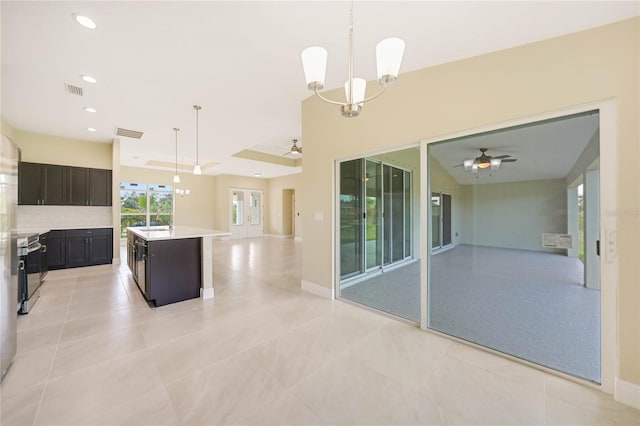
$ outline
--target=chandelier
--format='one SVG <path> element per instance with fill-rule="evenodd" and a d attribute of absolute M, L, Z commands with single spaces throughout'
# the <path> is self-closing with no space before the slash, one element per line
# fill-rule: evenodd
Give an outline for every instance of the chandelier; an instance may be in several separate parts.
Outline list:
<path fill-rule="evenodd" d="M 376 47 L 377 76 L 378 82 L 382 87 L 377 93 L 365 99 L 366 85 L 366 80 L 362 78 L 354 78 L 354 51 L 353 28 L 353 3 L 350 10 L 349 39 L 349 56 L 348 79 L 344 86 L 346 102 L 340 102 L 328 99 L 320 93 L 324 86 L 327 60 L 327 50 L 319 45 L 306 48 L 301 54 L 304 72 L 308 89 L 313 91 L 319 98 L 328 103 L 341 106 L 341 112 L 343 117 L 356 117 L 360 113 L 363 103 L 378 97 L 389 86 L 396 82 L 406 43 L 401 38 L 388 38 L 379 42 Z"/>

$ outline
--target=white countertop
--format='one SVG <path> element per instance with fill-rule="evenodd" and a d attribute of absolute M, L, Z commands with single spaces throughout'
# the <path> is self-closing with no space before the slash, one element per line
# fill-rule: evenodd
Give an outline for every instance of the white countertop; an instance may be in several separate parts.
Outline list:
<path fill-rule="evenodd" d="M 182 226 L 176 226 L 171 230 L 166 226 L 153 226 L 151 227 L 128 227 L 127 230 L 148 241 L 160 240 L 179 239 L 204 237 L 229 236 L 231 233 L 223 231 L 210 229 Z"/>

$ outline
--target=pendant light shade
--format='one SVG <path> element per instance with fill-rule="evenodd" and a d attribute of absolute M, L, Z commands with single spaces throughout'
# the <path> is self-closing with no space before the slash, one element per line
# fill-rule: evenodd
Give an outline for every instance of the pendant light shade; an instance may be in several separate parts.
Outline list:
<path fill-rule="evenodd" d="M 180 183 L 180 178 L 178 172 L 178 134 L 179 128 L 173 128 L 173 129 L 175 133 L 175 173 L 173 177 L 173 183 Z"/>
<path fill-rule="evenodd" d="M 388 38 L 379 42 L 376 47 L 377 71 L 379 84 L 384 85 L 393 84 L 397 79 L 405 47 L 405 42 L 399 38 Z"/>
<path fill-rule="evenodd" d="M 199 111 L 202 107 L 198 105 L 194 105 L 193 107 L 196 112 L 196 163 L 193 170 L 193 174 L 196 175 L 201 175 L 202 171 L 199 162 L 199 123 L 198 121 Z"/>
<path fill-rule="evenodd" d="M 306 82 L 309 89 L 317 88 L 319 90 L 323 88 L 325 80 L 327 61 L 327 50 L 322 47 L 316 46 L 305 48 L 301 54 L 301 56 Z"/>

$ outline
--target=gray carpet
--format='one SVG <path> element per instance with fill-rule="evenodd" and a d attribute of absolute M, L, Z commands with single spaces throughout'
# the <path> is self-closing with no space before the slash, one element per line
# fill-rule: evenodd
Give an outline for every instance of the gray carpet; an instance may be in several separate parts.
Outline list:
<path fill-rule="evenodd" d="M 430 328 L 560 371 L 596 382 L 600 382 L 600 292 L 582 287 L 583 266 L 578 259 L 545 253 L 464 245 L 432 256 L 429 319 L 428 323 Z M 419 261 L 407 266 L 386 272 L 342 290 L 341 297 L 418 322 L 420 317 Z"/>

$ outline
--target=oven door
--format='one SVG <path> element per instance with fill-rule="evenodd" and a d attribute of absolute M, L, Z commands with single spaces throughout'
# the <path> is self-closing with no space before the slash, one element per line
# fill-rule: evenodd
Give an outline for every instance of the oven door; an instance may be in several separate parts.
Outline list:
<path fill-rule="evenodd" d="M 28 249 L 26 265 L 27 286 L 26 293 L 26 300 L 30 299 L 40 286 L 42 281 L 43 246 L 39 243 L 31 244 Z"/>

